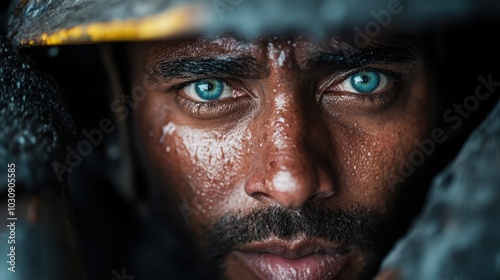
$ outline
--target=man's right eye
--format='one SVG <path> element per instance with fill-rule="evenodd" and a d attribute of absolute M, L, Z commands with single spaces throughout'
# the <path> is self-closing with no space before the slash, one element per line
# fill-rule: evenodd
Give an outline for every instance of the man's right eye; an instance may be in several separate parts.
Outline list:
<path fill-rule="evenodd" d="M 230 87 L 223 81 L 219 79 L 203 79 L 195 82 L 191 83 L 183 88 L 182 89 L 186 96 L 193 101 L 198 102 L 208 102 L 233 97 L 233 89 Z"/>

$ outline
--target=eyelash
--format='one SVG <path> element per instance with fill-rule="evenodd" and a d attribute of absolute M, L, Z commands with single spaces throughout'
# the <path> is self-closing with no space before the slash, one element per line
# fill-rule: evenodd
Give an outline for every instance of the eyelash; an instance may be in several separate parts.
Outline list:
<path fill-rule="evenodd" d="M 362 104 L 366 102 L 370 102 L 372 106 L 379 105 L 384 105 L 388 103 L 394 97 L 398 90 L 404 83 L 405 79 L 403 74 L 388 70 L 372 67 L 365 67 L 344 73 L 340 76 L 334 77 L 334 84 L 339 84 L 343 82 L 352 76 L 357 74 L 361 72 L 369 72 L 373 71 L 387 76 L 391 80 L 388 82 L 393 82 L 396 88 L 389 89 L 384 91 L 380 93 L 372 94 L 364 94 L 350 93 L 351 95 L 355 95 Z M 332 86 L 331 84 L 328 88 Z"/>
<path fill-rule="evenodd" d="M 364 103 L 368 101 L 373 105 L 384 105 L 388 103 L 394 96 L 395 95 L 395 91 L 394 90 L 390 90 L 377 94 L 363 95 L 359 95 L 359 97 L 361 101 L 361 103 Z"/>
<path fill-rule="evenodd" d="M 179 103 L 182 109 L 187 111 L 194 115 L 200 116 L 200 115 L 204 114 L 199 112 L 201 111 L 212 112 L 218 110 L 220 110 L 221 106 L 220 101 L 216 100 L 217 101 L 205 102 L 199 102 L 193 101 L 183 98 L 179 101 Z"/>

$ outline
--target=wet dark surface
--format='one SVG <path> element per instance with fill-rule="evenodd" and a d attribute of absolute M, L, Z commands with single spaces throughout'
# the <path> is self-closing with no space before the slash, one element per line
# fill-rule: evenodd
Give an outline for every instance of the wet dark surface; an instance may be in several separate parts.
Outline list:
<path fill-rule="evenodd" d="M 10 167 L 15 177 L 9 176 L 9 188 L 9 206 L 9 217 L 18 219 L 13 222 L 9 221 L 8 225 L 15 225 L 8 231 L 4 225 L 0 230 L 2 255 L 6 252 L 16 255 L 15 263 L 0 262 L 0 279 L 10 279 L 81 279 L 85 277 L 78 245 L 75 239 L 74 222 L 65 197 L 65 178 L 59 178 L 51 168 L 53 161 L 60 161 L 64 156 L 64 148 L 71 144 L 75 131 L 74 123 L 63 104 L 58 85 L 51 77 L 37 68 L 29 57 L 14 50 L 4 38 L 0 36 L 0 165 L 4 168 Z M 4 199 L 0 206 L 2 220 L 6 221 L 7 212 L 7 172 L 1 172 L 0 193 Z M 7 235 L 15 237 L 14 242 L 4 242 Z M 7 266 L 16 269 L 15 273 L 8 271 Z"/>
<path fill-rule="evenodd" d="M 36 69 L 27 56 L 17 53 L 3 38 L 0 43 L 0 85 L 0 118 L 2 125 L 0 132 L 0 165 L 7 166 L 7 160 L 17 163 L 18 169 L 18 176 L 23 179 L 23 185 L 28 189 L 33 189 L 45 184 L 51 185 L 58 180 L 51 168 L 52 161 L 63 157 L 63 147 L 69 144 L 75 132 L 74 124 L 62 102 L 58 86 L 53 79 L 46 74 Z M 5 181 L 7 173 L 3 172 L 0 176 L 0 180 Z"/>
<path fill-rule="evenodd" d="M 16 44 L 23 40 L 39 39 L 43 33 L 52 33 L 58 30 L 95 22 L 106 22 L 115 19 L 124 19 L 139 18 L 155 14 L 182 3 L 204 3 L 207 14 L 213 15 L 212 23 L 202 26 L 203 32 L 215 32 L 224 29 L 236 29 L 249 34 L 297 31 L 305 32 L 309 34 L 324 34 L 328 32 L 351 31 L 356 27 L 365 32 L 380 33 L 381 28 L 396 31 L 437 30 L 454 25 L 466 23 L 470 21 L 485 22 L 497 18 L 500 2 L 483 0 L 479 1 L 464 0 L 454 1 L 441 1 L 437 4 L 431 0 L 413 1 L 409 0 L 375 1 L 366 0 L 356 1 L 304 1 L 296 0 L 268 1 L 264 0 L 252 1 L 239 0 L 235 1 L 173 1 L 151 0 L 147 1 L 119 0 L 102 1 L 96 0 L 86 0 L 78 1 L 70 0 L 28 1 L 25 5 L 19 0 L 12 6 L 16 16 L 10 18 L 9 36 Z M 79 13 L 73 13 L 76 8 Z"/>

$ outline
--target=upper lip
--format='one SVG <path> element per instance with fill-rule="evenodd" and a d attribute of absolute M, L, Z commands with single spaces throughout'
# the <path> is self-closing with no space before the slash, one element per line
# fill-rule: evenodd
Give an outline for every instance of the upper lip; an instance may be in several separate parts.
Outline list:
<path fill-rule="evenodd" d="M 242 252 L 261 253 L 266 253 L 273 254 L 290 259 L 296 259 L 305 257 L 312 254 L 326 254 L 333 255 L 343 253 L 350 248 L 342 247 L 338 244 L 332 243 L 322 239 L 314 238 L 300 238 L 291 240 L 287 240 L 275 238 L 271 238 L 264 241 L 254 242 L 249 243 L 239 246 L 235 249 Z"/>

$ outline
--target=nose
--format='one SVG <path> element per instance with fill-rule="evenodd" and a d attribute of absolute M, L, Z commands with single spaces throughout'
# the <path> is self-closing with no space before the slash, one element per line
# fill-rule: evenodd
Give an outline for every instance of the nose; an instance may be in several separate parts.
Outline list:
<path fill-rule="evenodd" d="M 245 190 L 246 194 L 262 202 L 269 203 L 276 203 L 287 209 L 296 209 L 311 201 L 316 201 L 328 198 L 334 194 L 333 183 L 321 159 L 326 157 L 319 155 L 321 150 L 308 143 L 315 143 L 314 138 L 311 134 L 310 127 L 306 127 L 306 122 L 304 114 L 300 109 L 300 101 L 284 94 L 276 97 L 272 110 L 271 118 L 266 117 L 267 125 L 260 126 L 261 137 L 255 162 L 253 170 L 245 182 Z M 322 137 L 317 133 L 311 133 L 317 137 Z"/>

